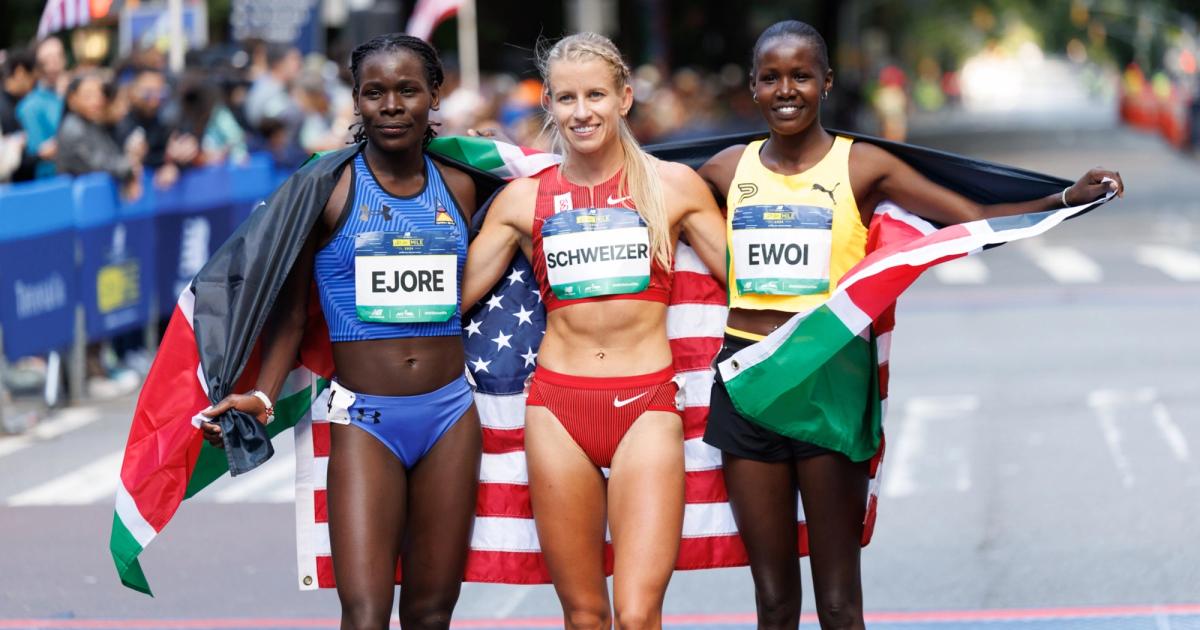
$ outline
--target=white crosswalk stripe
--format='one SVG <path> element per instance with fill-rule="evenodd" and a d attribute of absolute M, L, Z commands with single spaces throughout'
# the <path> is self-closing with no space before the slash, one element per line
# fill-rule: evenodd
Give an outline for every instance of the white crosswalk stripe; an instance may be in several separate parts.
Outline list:
<path fill-rule="evenodd" d="M 13 506 L 51 505 L 73 505 L 93 503 L 101 501 L 114 501 L 123 456 L 123 452 L 118 451 L 104 456 L 71 472 L 9 497 L 4 503 Z"/>
<path fill-rule="evenodd" d="M 987 266 L 979 256 L 968 256 L 949 261 L 933 268 L 934 275 L 942 282 L 946 284 L 966 284 L 975 285 L 985 283 L 989 277 L 989 271 Z"/>
<path fill-rule="evenodd" d="M 1182 281 L 1200 281 L 1200 254 L 1181 248 L 1162 245 L 1144 245 L 1136 248 L 1135 253 L 1136 260 L 1141 264 L 1158 269 L 1172 278 Z"/>
<path fill-rule="evenodd" d="M 1066 284 L 1092 284 L 1100 282 L 1103 277 L 1101 267 L 1091 258 L 1079 250 L 1071 247 L 1064 246 L 1030 245 L 1024 249 L 1034 263 L 1040 267 L 1056 281 Z"/>

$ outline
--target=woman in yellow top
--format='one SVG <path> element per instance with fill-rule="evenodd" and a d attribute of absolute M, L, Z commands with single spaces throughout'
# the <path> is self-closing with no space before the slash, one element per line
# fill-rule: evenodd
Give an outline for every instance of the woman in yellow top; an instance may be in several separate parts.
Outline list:
<path fill-rule="evenodd" d="M 877 204 L 886 198 L 931 221 L 950 224 L 1082 204 L 1102 197 L 1111 187 L 1124 192 L 1119 174 L 1095 168 L 1060 194 L 1018 203 L 982 206 L 932 182 L 884 149 L 828 133 L 820 124 L 819 109 L 834 82 L 823 37 L 808 24 L 786 20 L 766 29 L 755 44 L 750 89 L 771 130 L 768 140 L 726 148 L 699 170 L 726 208 L 729 251 L 727 273 L 730 311 L 726 338 L 718 362 L 767 335 L 796 313 L 822 303 L 836 288 L 840 278 L 866 254 L 867 227 Z M 818 615 L 822 628 L 862 628 L 863 624 L 859 554 L 868 487 L 868 462 L 879 446 L 881 432 L 870 344 L 851 344 L 800 386 L 808 390 L 809 405 L 796 411 L 795 420 L 805 434 L 834 433 L 840 437 L 821 445 L 785 437 L 738 416 L 718 375 L 712 391 L 706 442 L 722 450 L 725 480 L 736 521 L 748 551 L 755 588 L 760 628 L 795 628 L 799 622 L 801 596 L 796 529 L 796 489 L 800 490 L 807 527 Z"/>

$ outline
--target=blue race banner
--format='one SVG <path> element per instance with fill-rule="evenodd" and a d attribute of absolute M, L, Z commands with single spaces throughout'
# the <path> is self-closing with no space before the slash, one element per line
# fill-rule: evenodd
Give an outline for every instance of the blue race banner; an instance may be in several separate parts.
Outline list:
<path fill-rule="evenodd" d="M 229 170 L 223 167 L 206 167 L 187 171 L 177 185 L 166 191 L 158 191 L 155 223 L 158 311 L 161 316 L 169 317 L 175 306 L 180 293 L 232 232 L 234 220 L 229 192 Z"/>
<path fill-rule="evenodd" d="M 4 332 L 4 353 L 10 360 L 69 346 L 73 338 L 76 306 L 78 298 L 75 258 L 75 237 L 71 180 L 65 176 L 52 179 L 0 187 L 0 215 L 5 218 L 0 224 L 0 324 Z"/>
<path fill-rule="evenodd" d="M 135 203 L 119 204 L 112 178 L 97 173 L 76 178 L 74 188 L 76 225 L 82 254 L 80 269 L 80 290 L 85 312 L 87 337 L 91 341 L 103 340 L 144 325 L 149 317 L 155 265 L 152 186 L 147 186 L 147 192 Z"/>

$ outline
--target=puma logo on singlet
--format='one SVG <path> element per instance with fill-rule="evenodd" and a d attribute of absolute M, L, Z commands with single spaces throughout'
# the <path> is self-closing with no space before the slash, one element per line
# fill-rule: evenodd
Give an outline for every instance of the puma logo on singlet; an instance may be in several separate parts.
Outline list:
<path fill-rule="evenodd" d="M 755 195 L 758 191 L 757 185 L 753 183 L 742 183 L 738 185 L 738 190 L 742 193 L 737 202 L 739 205 L 746 199 Z"/>
<path fill-rule="evenodd" d="M 365 203 L 360 206 L 359 217 L 361 221 L 367 221 L 372 216 L 377 215 L 381 215 L 385 221 L 392 221 L 392 211 L 387 205 L 382 205 L 379 211 L 371 211 Z"/>
<path fill-rule="evenodd" d="M 614 396 L 613 405 L 616 408 L 620 408 L 629 404 L 644 396 L 650 392 L 644 392 L 640 394 L 631 398 L 625 400 L 621 400 L 618 396 Z"/>
<path fill-rule="evenodd" d="M 836 201 L 834 197 L 834 193 L 840 184 L 840 180 L 832 189 L 827 189 L 820 184 L 814 182 L 810 190 L 823 192 L 829 196 L 831 200 L 831 204 L 836 204 Z"/>

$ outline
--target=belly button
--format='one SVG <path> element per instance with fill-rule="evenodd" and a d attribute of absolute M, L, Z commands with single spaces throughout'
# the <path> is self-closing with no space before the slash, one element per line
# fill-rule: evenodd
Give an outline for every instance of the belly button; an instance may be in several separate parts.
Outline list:
<path fill-rule="evenodd" d="M 412 358 L 406 360 L 406 362 L 410 368 L 415 367 L 416 367 L 417 363 L 418 363 L 418 359 Z"/>
<path fill-rule="evenodd" d="M 595 356 L 597 357 L 595 358 L 601 359 L 601 360 L 605 358 L 605 353 L 603 352 L 597 352 Z"/>

